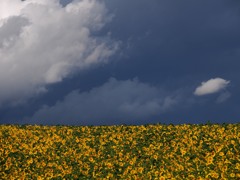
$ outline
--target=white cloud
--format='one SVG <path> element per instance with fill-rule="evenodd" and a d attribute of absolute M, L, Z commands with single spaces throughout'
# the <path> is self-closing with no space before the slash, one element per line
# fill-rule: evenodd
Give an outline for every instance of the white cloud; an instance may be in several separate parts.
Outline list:
<path fill-rule="evenodd" d="M 101 29 L 110 19 L 104 4 L 96 0 L 76 0 L 64 7 L 59 2 L 59 0 L 28 0 L 24 1 L 18 0 L 1 0 L 0 3 L 0 106 L 4 104 L 16 104 L 25 100 L 41 92 L 45 92 L 46 85 L 57 82 L 73 73 L 100 63 L 107 63 L 110 56 L 114 54 L 119 44 L 115 42 L 108 37 L 98 37 L 91 35 L 95 32 Z"/>
<path fill-rule="evenodd" d="M 177 102 L 178 101 L 176 96 L 167 94 L 160 89 L 138 81 L 137 79 L 131 80 L 121 81 L 111 78 L 108 82 L 99 87 L 95 88 L 88 92 L 79 93 L 78 91 L 73 91 L 65 97 L 63 101 L 59 101 L 53 106 L 44 106 L 39 110 L 30 118 L 29 123 L 44 124 L 81 124 L 85 125 L 96 124 L 111 124 L 112 121 L 116 122 L 129 123 L 133 122 L 135 120 L 146 120 L 152 116 L 161 114 L 167 112 L 172 109 Z"/>
<path fill-rule="evenodd" d="M 202 82 L 200 86 L 196 88 L 195 92 L 194 93 L 195 95 L 200 96 L 204 95 L 209 94 L 215 93 L 221 91 L 223 89 L 225 89 L 230 82 L 230 81 L 225 80 L 221 78 L 213 78 L 215 79 L 211 79 L 205 82 Z"/>

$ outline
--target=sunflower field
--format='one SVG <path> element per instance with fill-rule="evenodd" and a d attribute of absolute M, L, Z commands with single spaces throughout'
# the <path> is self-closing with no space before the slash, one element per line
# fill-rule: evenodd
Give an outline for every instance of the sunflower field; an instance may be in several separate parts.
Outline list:
<path fill-rule="evenodd" d="M 0 179 L 29 179 L 33 180 L 50 179 L 78 179 L 82 180 L 101 179 L 134 179 L 138 180 L 157 179 L 161 180 L 168 179 L 174 179 L 178 180 L 187 179 L 215 179 L 219 180 L 222 179 L 233 180 L 240 179 L 240 123 L 236 124 L 216 124 L 194 125 L 190 124 L 174 125 L 160 125 L 162 124 L 132 126 L 128 125 L 106 126 L 60 126 L 22 125 L 0 125 Z"/>

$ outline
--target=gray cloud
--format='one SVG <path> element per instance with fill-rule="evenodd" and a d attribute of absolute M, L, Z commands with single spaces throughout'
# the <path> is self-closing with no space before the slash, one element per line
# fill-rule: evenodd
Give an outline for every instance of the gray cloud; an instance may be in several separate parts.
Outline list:
<path fill-rule="evenodd" d="M 220 94 L 216 101 L 217 103 L 221 103 L 224 102 L 231 97 L 231 93 L 229 92 L 224 92 Z"/>
<path fill-rule="evenodd" d="M 79 93 L 78 91 L 73 91 L 65 97 L 63 101 L 59 101 L 53 106 L 44 106 L 33 115 L 33 117 L 29 118 L 29 123 L 46 124 L 109 124 L 113 124 L 117 121 L 120 123 L 130 123 L 136 120 L 141 120 L 149 118 L 154 115 L 158 115 L 169 111 L 178 103 L 178 99 L 176 96 L 165 93 L 162 89 L 140 82 L 136 79 L 132 80 L 121 81 L 111 78 L 108 82 L 99 87 L 93 89 L 88 92 Z"/>
<path fill-rule="evenodd" d="M 0 106 L 4 104 L 16 105 L 23 102 L 29 98 L 40 93 L 46 92 L 46 85 L 62 81 L 62 79 L 74 73 L 98 64 L 107 63 L 111 55 L 113 55 L 118 47 L 118 43 L 114 42 L 108 36 L 102 37 L 93 36 L 93 34 L 101 29 L 110 19 L 105 5 L 101 2 L 93 0 L 76 0 L 68 4 L 64 8 L 59 2 L 59 0 L 50 1 L 46 0 L 29 0 L 25 1 L 15 0 L 1 0 L 0 3 L 0 92 Z"/>

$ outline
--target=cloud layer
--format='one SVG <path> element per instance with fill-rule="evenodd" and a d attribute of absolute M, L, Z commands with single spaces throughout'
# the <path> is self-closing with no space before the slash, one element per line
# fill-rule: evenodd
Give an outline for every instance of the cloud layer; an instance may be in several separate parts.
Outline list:
<path fill-rule="evenodd" d="M 120 123 L 130 123 L 137 120 L 146 120 L 152 116 L 161 114 L 169 111 L 178 101 L 176 96 L 166 94 L 163 90 L 138 81 L 137 79 L 131 80 L 121 81 L 111 78 L 108 82 L 99 87 L 95 88 L 88 92 L 79 93 L 78 91 L 74 91 L 66 96 L 62 102 L 58 101 L 53 107 L 45 106 L 39 110 L 30 118 L 29 123 L 46 124 L 76 124 L 81 125 L 102 124 L 113 124 L 117 122 Z"/>
<path fill-rule="evenodd" d="M 230 81 L 225 80 L 221 78 L 213 78 L 215 79 L 211 79 L 205 82 L 202 82 L 200 86 L 196 88 L 195 92 L 194 93 L 195 95 L 200 96 L 209 94 L 216 93 L 222 90 L 223 89 L 225 89 L 230 82 Z"/>
<path fill-rule="evenodd" d="M 0 3 L 0 92 L 0 106 L 4 104 L 18 104 L 33 96 L 46 91 L 46 85 L 60 81 L 64 78 L 78 71 L 91 67 L 100 63 L 107 63 L 111 55 L 116 51 L 118 44 L 110 39 L 110 37 L 98 37 L 91 35 L 100 30 L 110 19 L 104 4 L 98 1 L 92 0 L 76 0 L 64 7 L 59 2 L 59 0 L 28 0 L 24 1 L 16 0 L 1 0 Z"/>

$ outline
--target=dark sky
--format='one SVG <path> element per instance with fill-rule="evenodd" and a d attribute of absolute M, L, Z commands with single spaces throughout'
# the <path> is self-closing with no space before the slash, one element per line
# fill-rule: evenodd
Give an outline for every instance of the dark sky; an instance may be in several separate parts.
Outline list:
<path fill-rule="evenodd" d="M 126 0 L 76 1 L 61 0 L 61 4 L 45 2 L 37 3 L 28 0 L 24 2 L 15 0 L 13 5 L 7 0 L 3 0 L 0 5 L 0 32 L 0 123 L 35 124 L 100 125 L 127 124 L 170 123 L 176 124 L 189 123 L 205 123 L 209 121 L 216 123 L 234 123 L 239 122 L 240 115 L 239 111 L 240 57 L 240 2 L 228 0 L 197 1 L 187 0 L 182 1 L 142 0 Z M 8 4 L 6 11 L 1 10 L 4 3 Z"/>

